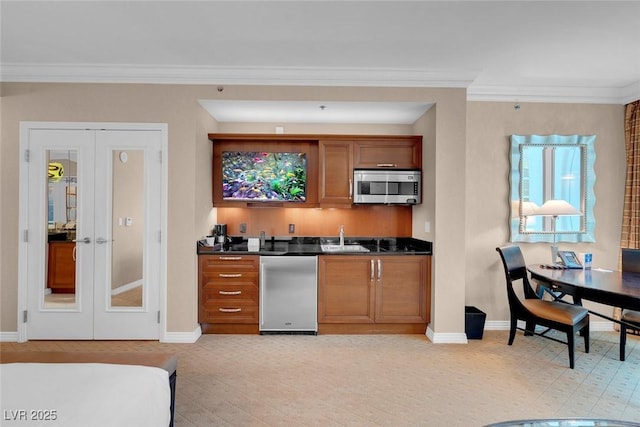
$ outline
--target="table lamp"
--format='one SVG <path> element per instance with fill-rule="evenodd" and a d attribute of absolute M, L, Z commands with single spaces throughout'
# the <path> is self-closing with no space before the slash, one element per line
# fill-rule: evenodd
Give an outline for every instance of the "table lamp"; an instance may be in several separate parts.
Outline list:
<path fill-rule="evenodd" d="M 535 211 L 535 215 L 546 216 L 552 216 L 552 228 L 553 242 L 551 247 L 552 263 L 556 262 L 558 254 L 558 248 L 556 244 L 556 225 L 557 217 L 563 215 L 569 216 L 576 215 L 582 215 L 582 213 L 566 201 L 559 199 L 553 199 L 547 201 Z"/>
<path fill-rule="evenodd" d="M 536 210 L 540 208 L 538 206 L 536 203 L 529 201 L 522 201 L 516 200 L 512 202 L 512 218 L 522 218 L 523 221 L 521 226 L 524 231 L 527 227 L 527 220 L 528 216 L 532 216 L 536 215 Z"/>

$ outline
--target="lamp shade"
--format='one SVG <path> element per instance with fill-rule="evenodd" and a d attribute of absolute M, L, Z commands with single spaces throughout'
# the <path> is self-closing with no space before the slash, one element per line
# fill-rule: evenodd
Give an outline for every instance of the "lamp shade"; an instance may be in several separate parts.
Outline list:
<path fill-rule="evenodd" d="M 582 215 L 582 213 L 566 201 L 559 199 L 553 199 L 545 202 L 542 206 L 535 210 L 535 215 L 557 216 L 566 215 Z"/>
<path fill-rule="evenodd" d="M 536 210 L 540 208 L 538 206 L 536 203 L 529 201 L 521 201 L 516 200 L 512 202 L 512 217 L 516 218 L 522 216 L 531 216 L 536 214 Z"/>

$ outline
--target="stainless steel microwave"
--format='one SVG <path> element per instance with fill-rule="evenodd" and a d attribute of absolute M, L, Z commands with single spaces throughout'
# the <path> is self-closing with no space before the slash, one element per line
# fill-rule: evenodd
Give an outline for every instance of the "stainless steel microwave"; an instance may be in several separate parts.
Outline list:
<path fill-rule="evenodd" d="M 354 203 L 359 204 L 421 204 L 421 170 L 373 170 L 355 169 L 353 184 Z"/>

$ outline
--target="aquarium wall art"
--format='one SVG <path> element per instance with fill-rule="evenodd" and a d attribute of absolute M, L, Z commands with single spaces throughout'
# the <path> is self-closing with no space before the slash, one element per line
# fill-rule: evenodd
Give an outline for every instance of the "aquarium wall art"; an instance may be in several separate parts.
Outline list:
<path fill-rule="evenodd" d="M 222 151 L 223 200 L 266 202 L 306 202 L 307 163 L 306 153 L 292 152 L 256 152 Z"/>

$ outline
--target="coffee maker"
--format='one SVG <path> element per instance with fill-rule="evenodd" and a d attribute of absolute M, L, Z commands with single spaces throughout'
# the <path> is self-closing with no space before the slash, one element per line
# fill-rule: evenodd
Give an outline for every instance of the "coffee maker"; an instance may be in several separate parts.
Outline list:
<path fill-rule="evenodd" d="M 229 248 L 229 241 L 230 239 L 227 238 L 227 224 L 215 224 L 213 230 L 213 234 L 215 241 L 215 243 L 220 245 L 221 252 Z"/>

